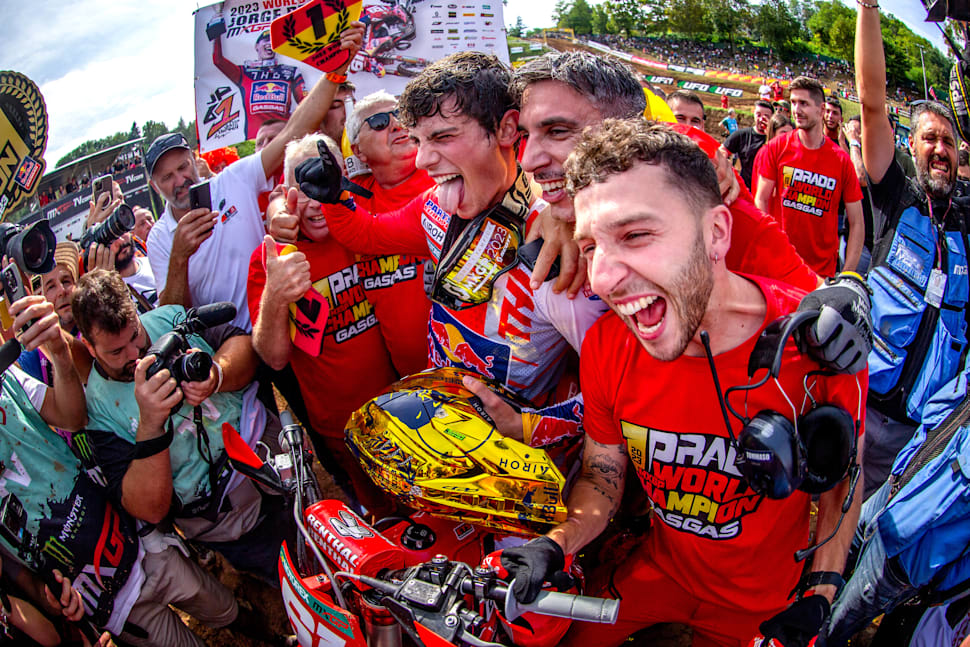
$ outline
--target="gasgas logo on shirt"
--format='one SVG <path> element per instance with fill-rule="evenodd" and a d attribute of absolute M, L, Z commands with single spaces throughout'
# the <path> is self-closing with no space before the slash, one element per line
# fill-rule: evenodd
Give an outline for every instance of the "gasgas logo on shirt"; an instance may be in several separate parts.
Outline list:
<path fill-rule="evenodd" d="M 831 208 L 835 192 L 838 184 L 836 179 L 819 173 L 784 165 L 782 175 L 783 182 L 782 193 L 782 203 L 784 207 L 792 209 L 820 217 Z"/>
<path fill-rule="evenodd" d="M 719 540 L 735 538 L 742 532 L 742 518 L 759 508 L 762 496 L 752 491 L 735 466 L 736 451 L 728 438 L 698 434 L 682 434 L 645 427 L 621 420 L 622 433 L 627 442 L 628 452 L 657 516 L 672 528 L 703 537 Z"/>
<path fill-rule="evenodd" d="M 313 283 L 313 287 L 329 301 L 330 312 L 324 334 L 333 337 L 338 344 L 354 337 L 377 325 L 377 319 L 373 312 L 373 306 L 367 299 L 355 264 L 321 279 Z"/>

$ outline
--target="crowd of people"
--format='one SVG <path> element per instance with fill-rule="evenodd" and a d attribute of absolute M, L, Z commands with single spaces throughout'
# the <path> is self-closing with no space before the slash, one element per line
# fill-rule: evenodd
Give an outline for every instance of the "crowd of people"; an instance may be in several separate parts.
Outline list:
<path fill-rule="evenodd" d="M 877 6 L 861 4 L 857 31 L 860 119 L 843 122 L 841 104 L 808 75 L 793 76 L 786 101 L 757 103 L 753 128 L 730 126 L 724 145 L 703 132 L 705 104 L 688 91 L 666 97 L 677 124 L 648 121 L 642 84 L 621 61 L 584 52 L 548 53 L 513 71 L 489 54 L 460 51 L 427 66 L 397 98 L 382 90 L 356 100 L 344 66 L 317 81 L 287 119 L 263 121 L 256 130 L 257 153 L 210 170 L 178 132 L 155 138 L 143 156 L 152 187 L 167 203 L 158 222 L 139 212 L 134 231 L 107 239 L 59 242 L 41 278 L 41 291 L 8 304 L 8 327 L 24 351 L 0 378 L 0 453 L 6 505 L 22 509 L 20 540 L 0 531 L 3 572 L 15 580 L 21 609 L 9 626 L 43 645 L 70 640 L 51 618 L 92 622 L 102 645 L 201 645 L 173 609 L 252 638 L 285 644 L 190 555 L 185 545 L 221 554 L 236 569 L 277 587 L 279 545 L 297 540 L 290 509 L 229 467 L 222 430 L 229 425 L 247 446 L 278 448 L 278 393 L 302 421 L 317 457 L 358 513 L 374 517 L 398 511 L 397 503 L 365 474 L 344 439 L 350 413 L 398 379 L 432 366 L 467 369 L 462 383 L 498 433 L 554 456 L 570 474 L 566 519 L 542 536 L 504 542 L 496 563 L 514 579 L 512 594 L 525 605 L 592 543 L 633 535 L 605 560 L 589 559 L 586 594 L 621 598 L 615 625 L 573 622 L 560 645 L 618 645 L 644 627 L 669 621 L 692 627 L 695 644 L 747 646 L 757 636 L 791 647 L 842 645 L 873 618 L 919 596 L 925 610 L 911 645 L 958 643 L 967 635 L 969 429 L 966 361 L 967 239 L 956 131 L 949 109 L 933 102 L 914 106 L 909 154 L 897 150 L 886 110 L 885 70 Z M 117 186 L 90 204 L 88 228 L 110 219 L 125 201 Z M 363 173 L 350 180 L 337 142 L 344 132 Z M 341 47 L 357 53 L 364 28 L 356 22 L 342 34 Z M 531 404 L 516 410 L 492 389 L 495 382 Z M 192 195 L 204 172 L 211 206 L 195 206 Z"/>

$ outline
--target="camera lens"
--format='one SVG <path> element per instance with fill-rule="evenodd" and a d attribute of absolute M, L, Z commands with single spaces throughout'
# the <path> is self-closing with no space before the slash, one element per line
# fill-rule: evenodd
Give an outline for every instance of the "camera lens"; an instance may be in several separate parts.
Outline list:
<path fill-rule="evenodd" d="M 200 382 L 208 379 L 212 365 L 212 359 L 210 355 L 204 352 L 194 352 L 183 355 L 176 360 L 173 364 L 171 372 L 178 382 Z"/>
<path fill-rule="evenodd" d="M 20 268 L 27 272 L 35 274 L 43 274 L 52 270 L 54 266 L 54 251 L 56 244 L 56 239 L 47 219 L 43 219 L 27 227 L 6 230 L 4 237 L 3 253 L 16 262 Z"/>
<path fill-rule="evenodd" d="M 133 229 L 135 222 L 135 217 L 131 208 L 125 204 L 121 204 L 106 220 L 99 224 L 91 235 L 94 241 L 106 246 L 111 244 L 121 236 Z"/>

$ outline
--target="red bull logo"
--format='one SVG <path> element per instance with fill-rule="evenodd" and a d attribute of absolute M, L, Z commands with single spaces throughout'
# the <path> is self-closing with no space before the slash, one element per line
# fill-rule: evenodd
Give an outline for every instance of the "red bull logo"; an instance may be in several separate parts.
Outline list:
<path fill-rule="evenodd" d="M 278 82 L 270 81 L 255 82 L 251 88 L 250 103 L 250 112 L 263 112 L 267 111 L 276 112 L 286 109 L 289 99 L 288 95 L 289 86 Z"/>
<path fill-rule="evenodd" d="M 437 321 L 432 318 L 430 324 L 431 335 L 433 340 L 451 363 L 465 366 L 481 375 L 494 379 L 497 379 L 492 370 L 494 366 L 495 355 L 480 356 L 471 345 L 465 339 L 463 334 L 454 325 Z"/>

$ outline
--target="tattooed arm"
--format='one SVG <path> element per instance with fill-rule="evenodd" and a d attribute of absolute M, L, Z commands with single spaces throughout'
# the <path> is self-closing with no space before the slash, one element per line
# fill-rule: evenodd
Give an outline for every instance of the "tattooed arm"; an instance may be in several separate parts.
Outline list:
<path fill-rule="evenodd" d="M 567 520 L 549 532 L 548 536 L 559 544 L 566 554 L 574 554 L 598 536 L 605 528 L 618 509 L 621 502 L 628 459 L 623 446 L 597 443 L 587 435 L 585 439 L 583 469 L 573 488 L 568 500 L 568 513 Z"/>

